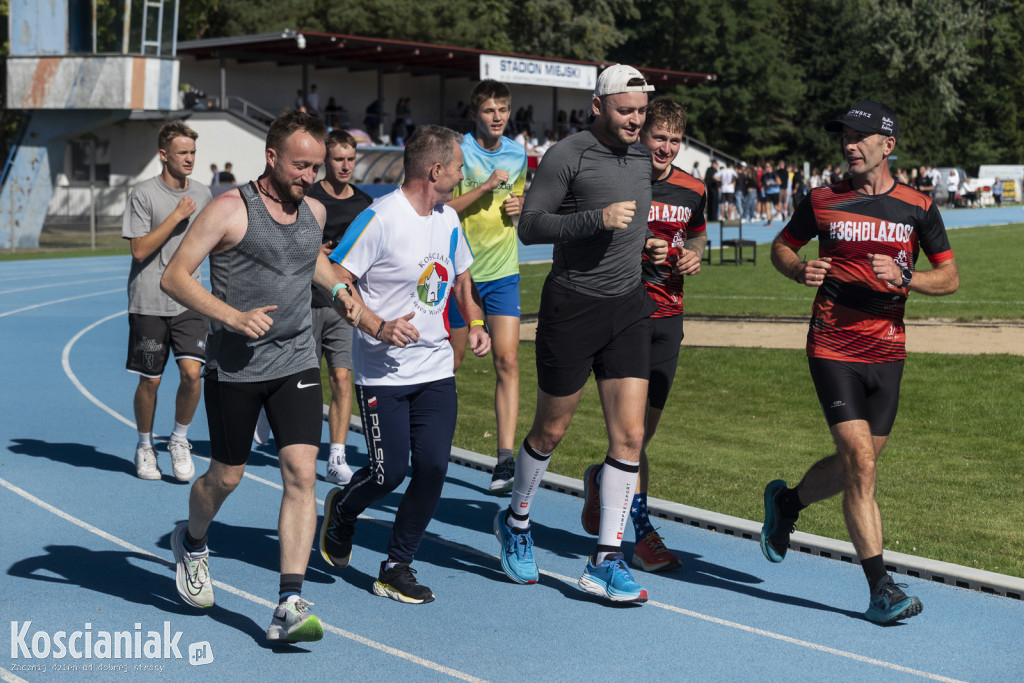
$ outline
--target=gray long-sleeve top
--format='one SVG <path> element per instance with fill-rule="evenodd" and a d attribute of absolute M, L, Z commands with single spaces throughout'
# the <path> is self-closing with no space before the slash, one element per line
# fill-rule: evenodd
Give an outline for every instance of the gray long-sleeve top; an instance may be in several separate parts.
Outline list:
<path fill-rule="evenodd" d="M 651 154 L 644 146 L 635 144 L 627 148 L 611 148 L 603 144 L 588 130 L 559 141 L 545 153 L 527 194 L 518 229 L 519 237 L 524 244 L 550 243 L 554 245 L 551 278 L 571 290 L 602 298 L 618 296 L 635 289 L 640 284 L 642 251 L 648 234 L 647 223 L 651 202 Z M 612 203 L 636 200 L 636 211 L 627 229 L 604 229 L 603 209 Z"/>

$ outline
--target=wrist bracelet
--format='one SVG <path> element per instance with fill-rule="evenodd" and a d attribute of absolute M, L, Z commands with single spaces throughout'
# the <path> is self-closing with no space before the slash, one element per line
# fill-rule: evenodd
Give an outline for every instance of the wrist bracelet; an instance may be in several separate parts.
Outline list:
<path fill-rule="evenodd" d="M 483 326 L 485 321 L 481 320 L 472 320 L 469 324 L 469 328 L 471 328 L 475 326 Z"/>
<path fill-rule="evenodd" d="M 381 338 L 382 333 L 385 325 L 385 321 L 383 320 L 382 320 L 377 330 L 374 338 L 379 341 Z"/>
<path fill-rule="evenodd" d="M 340 289 L 344 289 L 347 293 L 351 294 L 351 290 L 348 284 L 343 282 L 340 282 L 334 286 L 331 291 L 331 301 L 337 304 L 336 294 Z"/>

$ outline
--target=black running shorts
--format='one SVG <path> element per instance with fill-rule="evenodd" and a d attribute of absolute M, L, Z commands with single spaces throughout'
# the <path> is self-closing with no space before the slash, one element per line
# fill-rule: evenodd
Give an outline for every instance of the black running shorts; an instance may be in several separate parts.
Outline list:
<path fill-rule="evenodd" d="M 127 371 L 151 378 L 161 378 L 171 351 L 177 360 L 190 359 L 205 364 L 205 350 L 208 328 L 208 319 L 192 310 L 188 309 L 176 316 L 158 316 L 129 313 L 129 346 L 126 364 Z"/>
<path fill-rule="evenodd" d="M 659 410 L 664 409 L 676 372 L 683 334 L 683 313 L 675 316 L 651 319 L 652 329 L 650 360 L 651 367 L 648 391 L 648 402 L 650 406 Z"/>
<path fill-rule="evenodd" d="M 319 368 L 313 368 L 285 377 L 263 382 L 220 382 L 216 371 L 211 371 L 205 378 L 204 394 L 211 444 L 211 458 L 227 465 L 245 465 L 252 447 L 253 436 L 261 406 L 265 409 L 278 449 L 295 444 L 320 445 L 322 435 L 323 407 Z"/>
<path fill-rule="evenodd" d="M 855 363 L 808 357 L 810 372 L 822 410 L 830 427 L 842 422 L 854 420 L 864 420 L 868 422 L 873 436 L 888 436 L 894 423 L 898 409 L 900 385 L 903 371 L 903 361 L 880 363 Z"/>
<path fill-rule="evenodd" d="M 586 382 L 592 369 L 597 379 L 633 377 L 647 379 L 650 372 L 651 313 L 657 308 L 641 283 L 634 291 L 618 297 L 599 298 L 569 290 L 549 279 L 545 284 L 542 294 L 536 338 L 536 357 L 539 388 L 551 396 L 569 396 L 580 390 Z"/>

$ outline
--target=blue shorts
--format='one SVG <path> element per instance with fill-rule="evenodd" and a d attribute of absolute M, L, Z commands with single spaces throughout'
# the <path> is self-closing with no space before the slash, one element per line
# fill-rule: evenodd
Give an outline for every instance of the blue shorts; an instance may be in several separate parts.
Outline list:
<path fill-rule="evenodd" d="M 484 315 L 495 315 L 520 317 L 520 306 L 519 289 L 520 275 L 516 274 L 492 281 L 475 283 L 482 300 Z M 467 323 L 460 314 L 454 298 L 450 298 L 448 313 L 449 325 L 450 329 L 467 327 Z"/>

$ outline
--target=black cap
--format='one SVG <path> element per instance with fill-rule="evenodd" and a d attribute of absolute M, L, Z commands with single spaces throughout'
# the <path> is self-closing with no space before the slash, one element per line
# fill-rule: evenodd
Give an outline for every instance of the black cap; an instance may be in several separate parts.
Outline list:
<path fill-rule="evenodd" d="M 829 121 L 824 125 L 827 132 L 841 132 L 844 126 L 848 126 L 854 130 L 866 133 L 875 133 L 893 137 L 899 139 L 899 124 L 895 113 L 888 107 L 878 102 L 869 100 L 860 100 L 845 115 L 842 119 Z"/>

